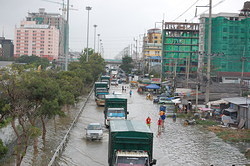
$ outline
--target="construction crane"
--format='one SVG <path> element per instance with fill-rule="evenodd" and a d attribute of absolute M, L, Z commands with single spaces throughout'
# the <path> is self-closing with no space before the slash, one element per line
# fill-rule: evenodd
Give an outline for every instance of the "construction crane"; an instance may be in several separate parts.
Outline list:
<path fill-rule="evenodd" d="M 62 10 L 62 14 L 63 18 L 65 18 L 67 10 L 66 3 L 65 4 L 64 0 L 62 0 L 62 2 L 55 1 L 49 0 L 41 0 L 44 1 L 56 4 L 58 4 L 62 6 L 63 7 L 58 9 L 61 10 Z M 78 9 L 70 8 L 68 9 L 70 10 L 74 10 L 78 11 Z M 71 7 L 73 7 L 73 5 L 68 5 Z"/>

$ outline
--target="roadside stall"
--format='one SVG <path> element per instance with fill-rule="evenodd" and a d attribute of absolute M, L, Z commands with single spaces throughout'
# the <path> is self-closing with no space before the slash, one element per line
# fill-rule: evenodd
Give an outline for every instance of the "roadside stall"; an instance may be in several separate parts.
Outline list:
<path fill-rule="evenodd" d="M 212 118 L 213 109 L 209 108 L 198 108 L 198 113 L 199 113 L 201 118 L 205 118 L 208 119 Z"/>
<path fill-rule="evenodd" d="M 160 89 L 160 86 L 156 85 L 157 84 L 151 84 L 145 87 L 148 91 L 153 93 L 156 94 L 157 94 L 159 89 Z"/>

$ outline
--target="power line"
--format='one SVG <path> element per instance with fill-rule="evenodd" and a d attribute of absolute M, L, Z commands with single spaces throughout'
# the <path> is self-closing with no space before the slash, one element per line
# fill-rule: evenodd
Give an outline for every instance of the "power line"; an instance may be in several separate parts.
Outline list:
<path fill-rule="evenodd" d="M 198 0 L 193 4 L 186 10 L 180 15 L 178 17 L 173 20 L 174 21 L 181 17 L 182 16 L 191 9 L 194 5 L 200 1 L 201 0 Z"/>
<path fill-rule="evenodd" d="M 206 10 L 200 14 L 196 16 L 195 16 L 191 19 L 187 22 L 189 22 L 194 21 L 192 20 L 199 16 L 203 14 L 209 10 L 208 8 L 207 10 Z M 216 4 L 211 7 L 214 8 L 225 1 L 227 0 L 222 0 L 220 1 Z"/>

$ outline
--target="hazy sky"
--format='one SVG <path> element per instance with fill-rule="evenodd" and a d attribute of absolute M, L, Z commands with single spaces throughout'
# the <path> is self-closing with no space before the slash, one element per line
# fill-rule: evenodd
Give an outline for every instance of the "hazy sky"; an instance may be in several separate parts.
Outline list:
<path fill-rule="evenodd" d="M 94 48 L 94 30 L 93 25 L 96 24 L 97 26 L 96 30 L 102 40 L 105 58 L 112 58 L 115 56 L 126 47 L 135 43 L 134 39 L 141 40 L 143 34 L 147 32 L 147 30 L 156 26 L 160 28 L 161 24 L 155 22 L 161 22 L 164 17 L 165 22 L 176 21 L 182 22 L 187 21 L 198 22 L 197 18 L 194 18 L 195 12 L 195 6 L 207 6 L 210 0 L 70 0 L 70 4 L 74 6 L 72 7 L 79 10 L 70 10 L 70 49 L 74 51 L 80 51 L 86 47 L 87 29 L 87 11 L 85 10 L 86 6 L 91 6 L 90 16 L 89 47 Z M 1 37 L 4 30 L 4 36 L 8 39 L 14 39 L 14 28 L 20 26 L 20 21 L 25 19 L 27 12 L 38 12 L 38 8 L 45 8 L 48 13 L 62 13 L 59 8 L 63 7 L 59 4 L 49 2 L 49 1 L 60 2 L 64 0 L 0 0 L 0 35 Z M 237 13 L 242 9 L 243 5 L 246 0 L 213 0 L 213 5 L 217 5 L 213 9 L 212 13 L 227 12 Z M 204 7 L 198 9 L 198 15 L 209 9 Z M 182 13 L 190 8 L 185 14 Z M 97 48 L 97 41 L 96 43 L 96 50 Z M 195 5 L 191 7 L 194 3 Z"/>

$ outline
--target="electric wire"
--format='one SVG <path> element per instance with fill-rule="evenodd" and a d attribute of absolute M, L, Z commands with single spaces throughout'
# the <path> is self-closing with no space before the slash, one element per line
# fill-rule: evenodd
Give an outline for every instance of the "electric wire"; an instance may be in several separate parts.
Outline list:
<path fill-rule="evenodd" d="M 197 0 L 196 2 L 191 5 L 188 9 L 183 12 L 183 13 L 173 20 L 174 21 L 181 17 L 182 16 L 191 9 L 194 5 L 200 1 L 201 0 Z"/>
<path fill-rule="evenodd" d="M 198 15 L 193 17 L 193 18 L 188 21 L 188 22 L 192 22 L 195 18 L 203 14 L 208 11 L 210 10 L 208 9 L 206 10 L 200 14 L 198 14 Z M 225 1 L 227 0 L 222 0 L 220 1 L 211 7 L 214 8 Z"/>

